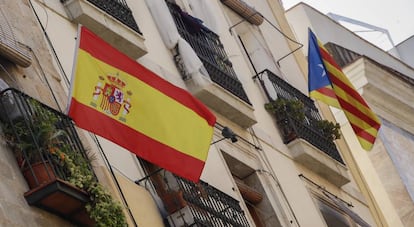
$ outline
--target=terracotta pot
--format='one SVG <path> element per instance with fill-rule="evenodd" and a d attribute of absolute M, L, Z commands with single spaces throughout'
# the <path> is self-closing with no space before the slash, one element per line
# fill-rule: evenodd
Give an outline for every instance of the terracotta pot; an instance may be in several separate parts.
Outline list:
<path fill-rule="evenodd" d="M 24 196 L 29 205 L 35 206 L 62 217 L 78 226 L 87 227 L 92 227 L 97 224 L 88 215 L 85 205 L 90 201 L 90 197 L 88 193 L 63 180 L 57 178 L 47 183 L 42 184 L 24 193 Z"/>
<path fill-rule="evenodd" d="M 32 189 L 44 184 L 48 183 L 56 179 L 56 177 L 53 171 L 52 167 L 49 162 L 39 162 L 31 165 L 32 169 L 32 172 L 30 168 L 26 168 L 22 171 L 25 178 L 28 184 L 30 189 Z M 36 183 L 36 178 L 37 180 L 38 183 Z"/>
<path fill-rule="evenodd" d="M 172 191 L 174 192 L 169 192 L 161 196 L 161 198 L 168 213 L 171 214 L 182 208 L 187 205 L 186 202 L 183 197 L 183 192 L 181 191 Z"/>

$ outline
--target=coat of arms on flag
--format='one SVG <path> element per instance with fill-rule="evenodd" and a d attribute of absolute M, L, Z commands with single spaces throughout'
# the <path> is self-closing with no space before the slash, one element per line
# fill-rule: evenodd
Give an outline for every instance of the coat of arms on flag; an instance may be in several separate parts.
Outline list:
<path fill-rule="evenodd" d="M 142 158 L 187 179 L 197 182 L 204 167 L 213 134 L 213 129 L 216 119 L 206 106 L 194 97 L 187 91 L 175 86 L 149 70 L 133 59 L 131 59 L 82 26 L 79 31 L 78 46 L 72 78 L 70 100 L 67 114 L 75 121 L 76 125 L 107 139 L 121 146 Z"/>
<path fill-rule="evenodd" d="M 105 76 L 101 75 L 99 76 L 99 80 L 95 86 L 95 90 L 92 94 L 93 98 L 90 105 L 108 114 L 112 115 L 116 117 L 121 121 L 126 122 L 126 116 L 130 111 L 131 105 L 132 91 L 126 89 L 126 83 L 120 77 L 119 72 L 113 75 L 109 74 Z"/>

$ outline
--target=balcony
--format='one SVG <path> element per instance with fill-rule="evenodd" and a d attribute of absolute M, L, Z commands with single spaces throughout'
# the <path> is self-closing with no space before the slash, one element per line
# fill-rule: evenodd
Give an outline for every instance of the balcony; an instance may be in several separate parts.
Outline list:
<path fill-rule="evenodd" d="M 91 201 L 91 194 L 87 193 L 85 188 L 77 186 L 80 181 L 80 177 L 90 177 L 90 182 L 97 182 L 87 156 L 70 118 L 54 110 L 32 98 L 14 89 L 6 89 L 0 93 L 0 120 L 5 140 L 15 156 L 17 164 L 30 189 L 23 194 L 29 204 L 51 212 L 81 226 L 93 226 L 94 222 L 86 212 L 85 205 Z"/>
<path fill-rule="evenodd" d="M 199 184 L 195 184 L 182 178 L 176 177 L 179 187 L 182 192 L 182 196 L 187 206 L 180 210 L 186 212 L 187 218 L 189 224 L 191 221 L 197 225 L 194 226 L 229 226 L 240 227 L 249 226 L 243 210 L 241 208 L 238 201 L 201 180 Z M 176 215 L 181 212 L 175 212 L 170 216 L 170 220 L 175 224 L 180 223 L 180 218 Z"/>
<path fill-rule="evenodd" d="M 257 75 L 263 89 L 269 100 L 281 99 L 288 100 L 297 100 L 304 104 L 304 120 L 298 120 L 290 109 L 286 108 L 284 112 L 277 112 L 274 114 L 275 120 L 283 141 L 288 147 L 294 160 L 298 162 L 334 183 L 341 186 L 349 181 L 346 171 L 345 164 L 340 155 L 333 140 L 323 135 L 317 124 L 322 119 L 313 101 L 307 96 L 268 70 L 265 70 Z"/>
<path fill-rule="evenodd" d="M 146 54 L 147 50 L 144 43 L 144 39 L 133 16 L 132 12 L 124 0 L 61 0 L 66 10 L 69 17 L 72 21 L 83 25 L 98 35 L 113 46 L 133 59 L 136 59 Z"/>
<path fill-rule="evenodd" d="M 188 42 L 202 62 L 210 77 L 213 84 L 202 88 L 190 89 L 195 90 L 194 95 L 211 108 L 242 126 L 246 128 L 256 123 L 253 113 L 253 109 L 241 82 L 237 78 L 236 74 L 220 40 L 219 36 L 201 24 L 196 25 L 192 24 L 188 16 L 185 15 L 177 5 L 167 2 L 169 8 L 177 28 L 182 38 Z M 180 62 L 181 58 L 179 54 L 174 57 L 179 69 L 180 69 Z M 188 79 L 184 70 L 180 70 L 184 80 Z"/>
<path fill-rule="evenodd" d="M 238 201 L 207 183 L 202 181 L 196 184 L 180 177 L 174 175 L 170 172 L 159 168 L 145 161 L 141 160 L 145 168 L 149 172 L 148 177 L 156 190 L 156 192 L 160 198 L 168 215 L 167 219 L 171 226 L 210 226 L 247 227 L 249 224 L 243 210 L 241 208 Z"/>

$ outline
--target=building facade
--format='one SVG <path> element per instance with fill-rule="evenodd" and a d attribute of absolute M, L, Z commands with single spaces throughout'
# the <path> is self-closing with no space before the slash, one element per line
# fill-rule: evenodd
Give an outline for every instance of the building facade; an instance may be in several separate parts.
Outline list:
<path fill-rule="evenodd" d="M 410 117 L 414 112 L 412 103 L 414 70 L 409 64 L 408 50 L 401 44 L 401 60 L 375 46 L 356 35 L 330 18 L 322 14 L 306 4 L 299 4 L 287 11 L 287 17 L 297 35 L 298 40 L 303 41 L 307 39 L 307 35 L 303 33 L 302 29 L 309 27 L 313 29 L 325 45 L 346 74 L 371 107 L 378 115 L 382 121 L 382 125 L 377 142 L 372 151 L 366 152 L 359 148 L 350 128 L 342 113 L 336 110 L 335 117 L 341 124 L 346 140 L 351 148 L 352 154 L 359 167 L 355 174 L 362 176 L 371 194 L 373 202 L 372 207 L 377 206 L 382 208 L 383 223 L 389 226 L 413 226 L 413 201 L 412 184 L 413 180 L 411 176 L 412 168 L 410 163 L 413 159 L 413 151 L 409 148 L 413 143 L 413 131 Z M 410 44 L 408 39 L 406 44 Z"/>
<path fill-rule="evenodd" d="M 390 50 L 388 52 L 399 59 L 412 67 L 414 67 L 414 58 L 412 54 L 409 50 L 411 49 L 414 44 L 414 37 L 412 36 L 408 38 L 399 43 L 394 47 Z"/>
<path fill-rule="evenodd" d="M 93 174 L 122 206 L 129 226 L 375 226 L 382 226 L 358 181 L 351 171 L 357 167 L 343 138 L 334 140 L 317 126 L 324 119 L 334 120 L 329 109 L 317 106 L 307 95 L 306 60 L 300 50 L 305 42 L 296 42 L 284 15 L 284 11 L 279 1 L 265 0 L 254 1 L 228 0 L 113 0 L 31 0 L 11 1 L 1 0 L 0 54 L 2 89 L 13 87 L 1 93 L 3 142 L 1 156 L 3 170 L 0 178 L 5 182 L 0 190 L 2 203 L 0 223 L 6 226 L 50 226 L 95 225 L 85 210 L 91 197 L 76 184 L 68 183 L 67 172 L 58 165 L 64 158 L 54 155 L 69 145 L 76 148 L 76 155 L 66 157 L 88 160 L 87 168 L 93 168 Z M 171 83 L 188 91 L 204 103 L 217 117 L 208 157 L 199 183 L 188 181 L 138 157 L 113 143 L 76 128 L 65 114 L 75 53 L 78 24 L 86 27 L 117 49 Z M 42 159 L 44 170 L 49 173 L 43 184 L 34 171 L 34 162 L 29 164 L 29 174 L 24 174 L 21 166 L 33 152 L 22 146 L 12 146 L 27 136 L 38 152 L 43 152 L 42 144 L 50 139 L 38 140 L 33 131 L 45 122 L 52 122 L 51 127 L 64 130 L 67 137 L 54 136 L 50 140 L 61 146 L 53 149 L 46 145 L 48 164 Z M 27 176 L 34 176 L 34 182 L 31 186 Z M 38 116 L 42 119 L 41 124 L 35 124 Z M 22 124 L 28 130 L 20 130 Z M 62 186 L 51 189 L 50 185 Z"/>

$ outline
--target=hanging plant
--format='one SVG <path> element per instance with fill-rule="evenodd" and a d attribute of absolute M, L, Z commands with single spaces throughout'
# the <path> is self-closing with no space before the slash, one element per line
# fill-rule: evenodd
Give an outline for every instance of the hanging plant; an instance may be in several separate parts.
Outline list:
<path fill-rule="evenodd" d="M 69 136 L 65 130 L 58 128 L 59 120 L 54 113 L 47 110 L 35 101 L 30 101 L 30 107 L 33 112 L 28 118 L 15 122 L 13 126 L 7 123 L 2 123 L 3 135 L 6 140 L 8 145 L 12 148 L 20 168 L 27 168 L 35 163 L 43 160 L 53 166 L 59 166 L 67 177 L 66 181 L 89 194 L 90 200 L 85 206 L 86 210 L 90 217 L 95 222 L 94 226 L 103 227 L 119 227 L 127 226 L 126 219 L 122 208 L 120 204 L 112 198 L 111 194 L 98 182 L 90 166 L 90 160 L 85 157 L 82 153 L 74 151 L 71 145 L 67 143 Z"/>
<path fill-rule="evenodd" d="M 61 142 L 59 138 L 66 135 L 64 131 L 60 130 L 53 143 L 51 143 L 51 152 L 59 162 L 69 173 L 68 182 L 87 192 L 90 196 L 90 201 L 86 205 L 86 209 L 91 219 L 95 220 L 95 226 L 100 227 L 105 227 L 109 226 L 116 227 L 121 226 L 119 227 L 127 226 L 126 220 L 121 205 L 113 199 L 109 193 L 96 179 L 92 171 L 89 167 L 89 163 L 87 161 L 80 153 L 72 152 L 70 146 Z"/>

